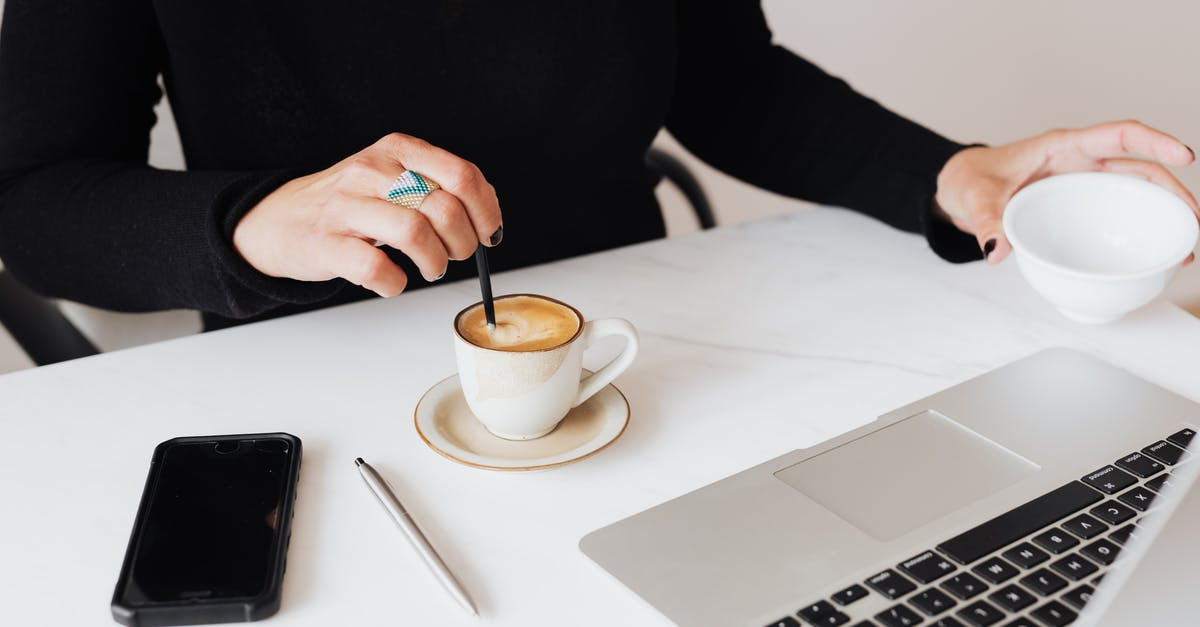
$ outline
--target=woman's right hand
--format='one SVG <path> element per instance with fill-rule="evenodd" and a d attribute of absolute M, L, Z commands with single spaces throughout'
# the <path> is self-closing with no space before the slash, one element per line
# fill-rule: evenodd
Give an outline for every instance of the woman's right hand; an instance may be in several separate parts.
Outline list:
<path fill-rule="evenodd" d="M 383 243 L 399 250 L 413 260 L 426 280 L 435 281 L 445 274 L 449 261 L 469 258 L 480 243 L 494 247 L 502 238 L 502 217 L 494 189 L 475 165 L 415 137 L 394 133 L 325 170 L 287 182 L 262 200 L 240 220 L 233 233 L 233 246 L 250 265 L 266 275 L 308 281 L 321 281 L 340 277 L 387 297 L 399 294 L 407 285 L 407 274 L 375 246 Z M 388 188 L 406 170 L 415 170 L 443 187 L 427 196 L 416 211 L 384 201 Z"/>

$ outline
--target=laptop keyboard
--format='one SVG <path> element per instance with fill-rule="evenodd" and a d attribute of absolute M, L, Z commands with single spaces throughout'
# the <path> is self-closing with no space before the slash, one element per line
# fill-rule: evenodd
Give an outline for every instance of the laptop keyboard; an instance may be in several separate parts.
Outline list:
<path fill-rule="evenodd" d="M 835 626 L 868 627 L 906 627 L 923 624 L 937 627 L 1030 626 L 1058 626 L 1072 623 L 1108 567 L 1136 529 L 1137 521 L 1150 507 L 1157 493 L 1172 480 L 1167 468 L 1178 463 L 1196 432 L 1185 429 L 962 533 L 870 577 L 798 610 L 796 615 L 781 618 L 765 627 Z M 855 605 L 873 596 L 886 601 L 889 606 L 866 619 Z"/>

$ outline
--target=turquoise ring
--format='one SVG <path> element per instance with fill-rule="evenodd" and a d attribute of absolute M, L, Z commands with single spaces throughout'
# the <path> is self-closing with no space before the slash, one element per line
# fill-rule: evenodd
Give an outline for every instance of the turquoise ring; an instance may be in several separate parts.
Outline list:
<path fill-rule="evenodd" d="M 413 170 L 406 170 L 394 181 L 387 191 L 385 197 L 387 201 L 393 204 L 415 210 L 419 207 L 422 201 L 431 193 L 441 187 L 435 181 Z"/>

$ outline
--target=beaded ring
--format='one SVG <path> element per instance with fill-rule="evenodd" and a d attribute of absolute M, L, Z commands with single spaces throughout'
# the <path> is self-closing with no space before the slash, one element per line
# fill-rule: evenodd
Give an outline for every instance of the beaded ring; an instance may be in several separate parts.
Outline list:
<path fill-rule="evenodd" d="M 416 210 L 428 195 L 441 187 L 436 182 L 413 170 L 406 170 L 394 181 L 387 191 L 385 197 L 388 202 L 400 206 Z"/>

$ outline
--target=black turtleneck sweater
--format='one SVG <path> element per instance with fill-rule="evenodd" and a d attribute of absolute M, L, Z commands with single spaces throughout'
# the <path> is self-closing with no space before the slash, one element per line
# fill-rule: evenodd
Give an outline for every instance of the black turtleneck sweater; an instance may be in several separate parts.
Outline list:
<path fill-rule="evenodd" d="M 213 0 L 199 3 L 158 0 L 7 0 L 0 37 L 0 259 L 19 280 L 45 294 L 127 312 L 186 307 L 203 311 L 209 328 L 363 298 L 369 293 L 342 280 L 309 283 L 266 277 L 247 265 L 230 245 L 233 227 L 260 199 L 291 177 L 320 170 L 395 130 L 422 138 L 477 164 L 497 189 L 505 221 L 505 240 L 491 255 L 495 270 L 518 267 L 664 236 L 664 225 L 643 160 L 651 140 L 664 125 L 686 148 L 717 168 L 752 184 L 790 196 L 857 209 L 904 230 L 924 231 L 941 256 L 958 261 L 980 256 L 972 239 L 929 217 L 937 172 L 960 146 L 886 110 L 772 41 L 756 0 L 426 1 Z M 174 112 L 188 168 L 183 172 L 154 169 L 145 164 L 161 77 Z M 424 283 L 406 258 L 392 251 L 410 277 L 410 289 Z M 451 264 L 450 280 L 471 274 L 470 263 Z"/>

